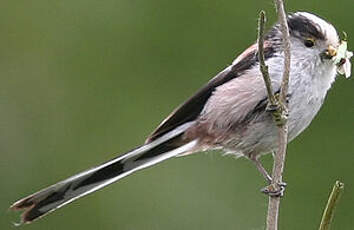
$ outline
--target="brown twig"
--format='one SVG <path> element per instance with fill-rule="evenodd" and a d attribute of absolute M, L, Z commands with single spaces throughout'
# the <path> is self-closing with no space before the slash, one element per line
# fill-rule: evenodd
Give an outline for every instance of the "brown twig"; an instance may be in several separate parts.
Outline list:
<path fill-rule="evenodd" d="M 280 93 L 278 100 L 274 97 L 267 66 L 266 66 L 264 61 L 263 38 L 265 16 L 263 11 L 260 13 L 258 47 L 259 47 L 258 53 L 258 57 L 260 61 L 260 67 L 266 86 L 270 105 L 275 109 L 272 113 L 278 127 L 278 150 L 275 155 L 272 176 L 272 185 L 278 188 L 280 183 L 282 183 L 282 176 L 284 168 L 287 145 L 288 130 L 287 121 L 288 107 L 286 97 L 288 93 L 288 87 L 290 68 L 290 44 L 289 33 L 286 15 L 284 8 L 283 1 L 281 0 L 275 0 L 276 10 L 277 8 L 278 18 L 283 39 L 284 59 L 284 70 Z M 278 230 L 278 221 L 280 202 L 280 197 L 270 196 L 269 200 L 267 216 L 267 230 Z"/>
<path fill-rule="evenodd" d="M 272 88 L 271 81 L 269 76 L 268 67 L 265 63 L 264 50 L 264 31 L 266 19 L 265 14 L 266 13 L 262 10 L 259 15 L 258 34 L 258 57 L 260 64 L 260 70 L 262 74 L 265 84 L 266 87 L 269 100 L 269 105 L 275 107 L 277 106 L 277 102 Z"/>
<path fill-rule="evenodd" d="M 275 3 L 283 39 L 284 61 L 284 69 L 279 100 L 279 111 L 282 117 L 288 113 L 288 107 L 286 98 L 288 93 L 288 88 L 290 69 L 290 60 L 291 56 L 290 51 L 290 39 L 288 26 L 287 22 L 287 18 L 284 7 L 283 0 L 275 0 Z M 288 132 L 287 119 L 285 118 L 279 127 L 278 142 L 278 150 L 275 156 L 272 175 L 273 180 L 272 183 L 281 183 L 285 163 L 285 159 L 287 147 Z M 267 230 L 274 230 L 278 229 L 278 221 L 280 202 L 280 197 L 269 197 L 268 211 L 267 220 Z"/>
<path fill-rule="evenodd" d="M 336 182 L 329 197 L 326 207 L 324 211 L 320 225 L 319 230 L 329 230 L 334 214 L 335 208 L 339 201 L 341 195 L 344 190 L 344 185 L 342 182 L 338 181 L 336 181 Z"/>
<path fill-rule="evenodd" d="M 279 99 L 280 103 L 287 106 L 286 103 L 286 99 L 288 92 L 288 86 L 290 70 L 290 61 L 291 57 L 290 50 L 290 37 L 289 30 L 287 22 L 287 17 L 284 6 L 283 1 L 284 0 L 275 0 L 275 3 L 278 15 L 278 19 L 280 24 L 280 28 L 282 33 L 283 40 L 284 60 L 284 69 L 280 95 Z"/>

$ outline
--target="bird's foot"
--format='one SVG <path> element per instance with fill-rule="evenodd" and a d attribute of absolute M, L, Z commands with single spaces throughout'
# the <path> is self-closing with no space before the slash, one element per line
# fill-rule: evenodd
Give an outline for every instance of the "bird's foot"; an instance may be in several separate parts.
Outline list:
<path fill-rule="evenodd" d="M 282 126 L 287 121 L 289 114 L 289 113 L 285 106 L 281 104 L 279 102 L 275 105 L 268 104 L 266 108 L 266 111 L 270 112 L 273 116 L 273 118 L 277 126 Z"/>
<path fill-rule="evenodd" d="M 281 126 L 285 124 L 288 118 L 289 114 L 287 107 L 287 105 L 291 96 L 290 94 L 287 94 L 285 100 L 286 100 L 284 105 L 284 103 L 279 101 L 279 99 L 280 93 L 277 93 L 274 95 L 276 99 L 276 103 L 274 104 L 270 104 L 269 102 L 266 108 L 266 111 L 271 113 L 273 116 L 273 118 L 277 126 Z"/>
<path fill-rule="evenodd" d="M 277 110 L 278 112 L 279 106 L 280 108 L 279 104 L 270 104 L 268 103 L 266 107 L 266 111 L 272 113 L 276 112 Z"/>
<path fill-rule="evenodd" d="M 272 197 L 283 197 L 285 189 L 287 185 L 285 182 L 280 182 L 278 183 L 271 183 L 267 186 L 261 189 L 261 192 L 268 195 Z"/>

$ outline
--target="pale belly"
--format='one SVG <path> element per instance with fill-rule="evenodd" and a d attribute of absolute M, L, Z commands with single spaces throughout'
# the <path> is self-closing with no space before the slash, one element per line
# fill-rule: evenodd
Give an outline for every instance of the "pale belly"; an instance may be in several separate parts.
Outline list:
<path fill-rule="evenodd" d="M 294 82 L 289 88 L 290 97 L 289 102 L 288 131 L 288 140 L 291 141 L 307 128 L 320 110 L 329 88 L 335 77 L 335 71 L 328 71 L 328 76 L 324 75 L 318 80 L 328 80 L 323 84 L 319 84 L 312 79 L 307 79 L 308 82 L 304 82 L 303 77 L 301 82 Z M 278 146 L 278 129 L 275 124 L 271 115 L 269 112 L 264 112 L 244 127 L 243 128 L 234 130 L 235 135 L 233 135 L 225 142 L 223 147 L 229 152 L 238 155 L 246 155 L 253 154 L 260 155 L 275 151 Z"/>

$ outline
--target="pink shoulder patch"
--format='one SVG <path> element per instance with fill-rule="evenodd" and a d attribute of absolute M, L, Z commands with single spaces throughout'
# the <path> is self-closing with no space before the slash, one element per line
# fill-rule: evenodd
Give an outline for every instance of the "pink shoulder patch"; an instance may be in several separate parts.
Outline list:
<path fill-rule="evenodd" d="M 232 64 L 234 65 L 241 61 L 244 58 L 249 54 L 256 51 L 258 48 L 258 43 L 256 43 L 252 45 L 248 48 L 235 59 Z M 265 41 L 264 44 L 264 48 L 268 47 L 270 43 L 267 41 Z"/>

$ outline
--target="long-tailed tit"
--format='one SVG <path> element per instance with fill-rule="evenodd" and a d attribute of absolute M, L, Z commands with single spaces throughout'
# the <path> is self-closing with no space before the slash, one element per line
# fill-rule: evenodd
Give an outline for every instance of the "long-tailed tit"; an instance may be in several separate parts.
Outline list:
<path fill-rule="evenodd" d="M 145 143 L 137 148 L 107 162 L 71 177 L 15 202 L 10 208 L 14 210 L 24 210 L 22 217 L 22 223 L 28 223 L 53 211 L 79 198 L 98 190 L 135 172 L 161 162 L 170 158 L 213 149 L 221 149 L 228 153 L 246 157 L 253 161 L 267 180 L 272 180 L 257 159 L 262 155 L 272 152 L 277 149 L 277 128 L 270 113 L 266 109 L 268 101 L 264 82 L 259 69 L 259 64 L 257 56 L 257 44 L 250 47 L 234 60 L 232 64 L 218 74 L 186 101 L 172 112 L 147 139 Z M 289 130 L 288 140 L 292 140 L 302 132 L 311 122 L 320 109 L 327 93 L 335 79 L 337 72 L 350 76 L 350 58 L 353 54 L 345 49 L 338 47 L 343 47 L 336 30 L 330 23 L 310 13 L 298 12 L 288 16 L 288 22 L 291 46 L 291 65 L 288 100 L 289 104 L 288 126 Z M 272 84 L 274 90 L 279 91 L 282 78 L 284 53 L 282 43 L 282 36 L 278 23 L 266 34 L 264 43 L 265 61 L 268 66 Z M 337 57 L 340 52 L 342 57 Z"/>

